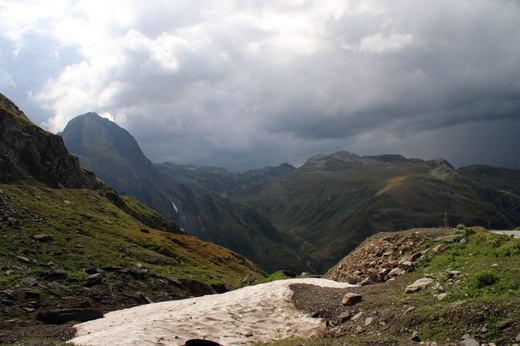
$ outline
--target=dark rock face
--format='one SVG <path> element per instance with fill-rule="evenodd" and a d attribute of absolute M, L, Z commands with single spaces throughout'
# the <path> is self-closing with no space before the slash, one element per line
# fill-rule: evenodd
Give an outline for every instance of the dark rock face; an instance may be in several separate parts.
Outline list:
<path fill-rule="evenodd" d="M 103 317 L 103 313 L 99 310 L 91 308 L 80 308 L 76 309 L 66 309 L 50 310 L 45 312 L 41 312 L 37 314 L 37 319 L 45 323 L 50 324 L 63 324 L 72 321 L 86 322 L 91 320 L 98 319 Z"/>
<path fill-rule="evenodd" d="M 99 187 L 94 173 L 83 170 L 80 166 L 78 158 L 68 152 L 61 137 L 46 132 L 32 123 L 18 107 L 2 94 L 0 94 L 0 182 L 9 183 L 25 180 L 33 180 L 54 188 L 95 189 Z"/>

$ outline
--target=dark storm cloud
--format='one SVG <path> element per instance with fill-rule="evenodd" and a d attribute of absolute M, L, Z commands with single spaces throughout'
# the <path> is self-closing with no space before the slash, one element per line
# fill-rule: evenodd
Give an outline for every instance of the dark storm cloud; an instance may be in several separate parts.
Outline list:
<path fill-rule="evenodd" d="M 474 151 L 487 152 L 485 162 L 493 162 L 493 151 L 514 158 L 518 140 L 512 139 L 484 147 L 469 132 L 483 134 L 487 129 L 512 136 L 520 122 L 520 6 L 515 1 L 374 1 L 368 0 L 307 2 L 243 1 L 186 1 L 131 1 L 123 8 L 116 4 L 94 1 L 60 2 L 56 10 L 47 13 L 43 6 L 32 12 L 15 4 L 3 5 L 0 80 L 5 85 L 28 80 L 30 74 L 13 73 L 27 62 L 21 54 L 6 63 L 6 50 L 36 51 L 32 66 L 49 66 L 53 68 L 33 68 L 36 80 L 20 89 L 33 91 L 31 101 L 54 114 L 43 122 L 48 129 L 60 131 L 72 116 L 93 110 L 113 119 L 132 133 L 152 160 L 218 165 L 237 170 L 285 162 L 300 163 L 314 153 L 350 150 L 362 154 L 397 152 L 407 155 L 428 158 L 457 152 L 457 157 L 472 157 Z M 67 52 L 75 52 L 70 57 L 58 59 L 45 57 Z M 31 35 L 42 38 L 39 42 L 30 39 Z M 465 136 L 454 136 L 455 129 Z"/>

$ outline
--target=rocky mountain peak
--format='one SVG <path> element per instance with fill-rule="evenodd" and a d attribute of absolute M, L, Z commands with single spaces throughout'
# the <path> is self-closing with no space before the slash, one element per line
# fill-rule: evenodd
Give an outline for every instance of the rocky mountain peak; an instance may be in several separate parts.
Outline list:
<path fill-rule="evenodd" d="M 137 142 L 129 132 L 110 120 L 102 117 L 93 111 L 85 114 L 78 116 L 69 121 L 62 133 L 63 137 L 68 149 L 73 153 L 79 157 L 83 165 L 91 169 L 100 175 L 105 170 L 109 169 L 117 171 L 117 176 L 126 174 L 132 169 L 136 169 L 143 173 L 142 177 L 150 177 L 155 175 L 155 170 L 149 159 L 144 155 Z M 95 167 L 89 158 L 97 157 L 99 162 L 105 162 L 105 167 Z M 108 182 L 118 190 L 117 181 L 108 181 Z"/>
<path fill-rule="evenodd" d="M 61 137 L 50 133 L 43 130 L 31 122 L 27 116 L 10 100 L 0 93 L 0 181 L 7 183 L 30 180 L 45 184 L 51 187 L 97 189 L 98 185 L 95 175 L 81 168 L 78 158 L 68 152 Z"/>

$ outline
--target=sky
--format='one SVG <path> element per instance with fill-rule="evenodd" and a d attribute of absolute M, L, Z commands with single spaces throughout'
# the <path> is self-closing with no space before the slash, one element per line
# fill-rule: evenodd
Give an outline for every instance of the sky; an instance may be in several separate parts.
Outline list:
<path fill-rule="evenodd" d="M 360 155 L 399 154 L 412 158 L 432 159 L 442 157 L 457 167 L 474 164 L 520 168 L 520 1 L 496 0 L 319 0 L 272 1 L 268 0 L 126 0 L 52 0 L 0 0 L 0 91 L 13 100 L 33 122 L 54 133 L 60 132 L 73 117 L 92 111 L 112 120 L 133 134 L 150 161 L 216 166 L 235 171 L 278 165 L 285 162 L 301 166 L 311 155 L 346 150 Z"/>

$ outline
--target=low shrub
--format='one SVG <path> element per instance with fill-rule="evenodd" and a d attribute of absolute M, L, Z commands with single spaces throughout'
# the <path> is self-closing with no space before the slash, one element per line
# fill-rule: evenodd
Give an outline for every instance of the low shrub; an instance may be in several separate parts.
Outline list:
<path fill-rule="evenodd" d="M 490 272 L 480 272 L 482 273 L 478 273 L 475 277 L 475 285 L 478 289 L 493 285 L 499 281 L 499 278 L 494 274 Z"/>

